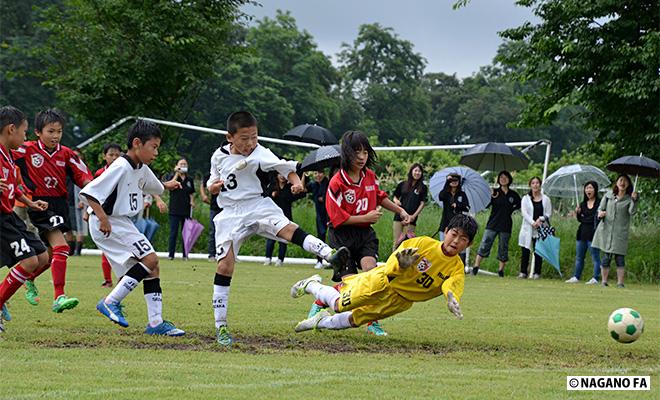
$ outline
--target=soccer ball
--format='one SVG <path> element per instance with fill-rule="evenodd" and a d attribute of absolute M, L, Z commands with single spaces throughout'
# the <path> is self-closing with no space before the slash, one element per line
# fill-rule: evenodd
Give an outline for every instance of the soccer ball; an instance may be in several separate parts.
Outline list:
<path fill-rule="evenodd" d="M 616 310 L 609 316 L 608 323 L 608 331 L 613 339 L 621 343 L 631 343 L 638 339 L 643 332 L 644 326 L 644 322 L 640 314 L 636 311 L 630 308 L 621 308 Z"/>

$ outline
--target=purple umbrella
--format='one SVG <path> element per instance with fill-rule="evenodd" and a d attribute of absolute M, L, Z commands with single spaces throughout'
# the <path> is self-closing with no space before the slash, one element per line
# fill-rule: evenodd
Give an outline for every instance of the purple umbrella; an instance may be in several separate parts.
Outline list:
<path fill-rule="evenodd" d="M 204 229 L 204 226 L 193 218 L 187 218 L 183 224 L 182 233 L 185 255 L 189 254 L 190 250 L 191 250 L 201 234 Z"/>

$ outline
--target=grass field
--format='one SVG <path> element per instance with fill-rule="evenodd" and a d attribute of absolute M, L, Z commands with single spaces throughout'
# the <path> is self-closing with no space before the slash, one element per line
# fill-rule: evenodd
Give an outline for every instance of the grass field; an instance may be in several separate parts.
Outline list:
<path fill-rule="evenodd" d="M 229 306 L 229 325 L 238 342 L 230 351 L 215 346 L 211 300 L 214 265 L 205 261 L 161 261 L 165 317 L 187 331 L 184 338 L 152 338 L 142 334 L 146 320 L 146 310 L 140 287 L 125 300 L 130 327 L 122 330 L 96 313 L 95 304 L 108 290 L 100 288 L 101 276 L 99 257 L 70 257 L 67 291 L 82 301 L 78 308 L 56 315 L 49 310 L 52 287 L 46 274 L 37 282 L 42 292 L 42 304 L 37 307 L 27 305 L 21 289 L 10 305 L 14 320 L 6 324 L 7 330 L 0 338 L 0 363 L 3 381 L 0 399 L 191 399 L 242 398 L 323 399 L 327 398 L 376 399 L 469 399 L 658 398 L 660 381 L 660 292 L 657 285 L 627 284 L 626 290 L 566 284 L 558 280 L 521 281 L 513 278 L 468 277 L 462 304 L 465 320 L 459 321 L 450 315 L 442 299 L 417 304 L 410 310 L 383 322 L 390 336 L 383 338 L 368 337 L 362 328 L 346 331 L 293 333 L 293 325 L 305 316 L 312 298 L 291 299 L 288 293 L 292 283 L 313 273 L 309 266 L 268 267 L 247 263 L 237 264 Z M 651 392 L 567 392 L 566 375 L 651 375 Z M 624 305 L 639 310 L 646 321 L 645 334 L 634 344 L 622 345 L 609 338 L 605 323 L 610 312 Z M 329 279 L 330 271 L 323 271 L 324 279 Z"/>

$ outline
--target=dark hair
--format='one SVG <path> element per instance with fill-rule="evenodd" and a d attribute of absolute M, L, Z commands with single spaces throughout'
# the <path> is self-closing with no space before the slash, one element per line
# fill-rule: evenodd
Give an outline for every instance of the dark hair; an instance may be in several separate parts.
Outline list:
<path fill-rule="evenodd" d="M 531 184 L 533 180 L 538 180 L 541 185 L 542 183 L 542 182 L 541 178 L 537 176 L 533 176 L 528 182 L 528 186 L 530 186 L 530 191 L 529 189 L 528 194 L 531 198 L 532 196 Z"/>
<path fill-rule="evenodd" d="M 630 178 L 627 174 L 619 174 L 614 182 L 613 187 L 613 193 L 614 195 L 618 195 L 618 190 L 617 183 L 619 179 L 623 177 L 624 178 L 628 181 L 628 186 L 626 190 L 626 194 L 631 195 L 633 191 L 632 182 Z"/>
<path fill-rule="evenodd" d="M 25 114 L 20 110 L 12 106 L 4 106 L 0 108 L 0 132 L 6 126 L 10 125 L 14 125 L 18 127 L 23 121 L 27 120 Z"/>
<path fill-rule="evenodd" d="M 351 164 L 355 160 L 357 151 L 363 149 L 368 152 L 368 159 L 365 166 L 371 168 L 377 158 L 375 151 L 372 148 L 366 135 L 360 131 L 347 131 L 342 135 L 341 152 L 341 168 L 345 170 L 350 170 Z"/>
<path fill-rule="evenodd" d="M 254 126 L 257 126 L 257 121 L 255 117 L 251 113 L 247 111 L 238 111 L 233 113 L 228 117 L 227 122 L 227 130 L 229 134 L 233 134 L 237 132 L 241 128 L 246 128 Z"/>
<path fill-rule="evenodd" d="M 458 184 L 457 189 L 456 193 L 459 194 L 462 190 L 462 179 L 460 175 L 459 174 L 451 173 L 452 174 L 448 174 L 447 178 L 452 177 L 456 177 L 458 179 L 459 185 Z M 442 192 L 448 192 L 451 190 L 450 187 L 451 180 L 447 179 L 443 187 Z"/>
<path fill-rule="evenodd" d="M 61 112 L 56 109 L 50 108 L 40 112 L 36 114 L 35 121 L 35 129 L 37 132 L 41 132 L 45 126 L 51 123 L 59 122 L 63 127 L 65 124 L 65 119 Z"/>
<path fill-rule="evenodd" d="M 599 201 L 599 187 L 597 182 L 593 181 L 589 181 L 584 184 L 583 189 L 583 203 L 587 203 L 588 199 L 587 194 L 586 196 L 585 190 L 588 185 L 591 185 L 594 189 L 595 193 L 594 194 L 595 205 L 598 205 Z"/>
<path fill-rule="evenodd" d="M 404 186 L 404 192 L 410 192 L 419 187 L 423 184 L 424 174 L 424 169 L 420 163 L 414 163 L 410 168 L 407 175 L 407 180 Z M 413 184 L 414 179 L 412 173 L 415 168 L 419 168 L 421 172 L 421 175 L 419 180 Z"/>
<path fill-rule="evenodd" d="M 468 215 L 462 214 L 457 214 L 452 218 L 447 226 L 446 230 L 455 229 L 461 231 L 467 235 L 470 242 L 472 242 L 478 230 L 478 224 L 476 220 L 472 217 Z"/>
<path fill-rule="evenodd" d="M 131 149 L 133 145 L 132 146 L 133 139 L 137 138 L 144 144 L 149 140 L 153 138 L 162 138 L 160 129 L 157 124 L 148 121 L 142 120 L 138 120 L 129 128 L 127 137 L 128 141 L 127 149 Z"/>
<path fill-rule="evenodd" d="M 120 152 L 122 151 L 120 145 L 116 143 L 106 143 L 103 147 L 102 151 L 104 155 L 107 154 L 108 151 L 112 149 L 115 149 L 119 151 Z"/>
<path fill-rule="evenodd" d="M 509 171 L 505 170 L 503 170 L 499 172 L 497 178 L 497 183 L 501 188 L 501 186 L 499 183 L 499 178 L 503 175 L 507 177 L 509 181 L 508 187 L 512 186 L 513 180 L 512 176 Z"/>

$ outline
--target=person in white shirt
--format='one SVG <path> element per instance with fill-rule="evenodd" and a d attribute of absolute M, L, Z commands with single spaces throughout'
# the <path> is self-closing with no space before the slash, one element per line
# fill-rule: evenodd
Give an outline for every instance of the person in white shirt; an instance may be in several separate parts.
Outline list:
<path fill-rule="evenodd" d="M 291 189 L 293 194 L 301 193 L 304 189 L 296 172 L 296 162 L 280 159 L 268 149 L 258 144 L 258 131 L 256 118 L 248 111 L 239 111 L 230 115 L 227 122 L 227 143 L 223 143 L 212 155 L 210 174 L 207 186 L 211 194 L 218 194 L 217 201 L 219 207 L 223 209 L 214 219 L 215 229 L 217 269 L 214 280 L 213 303 L 217 342 L 224 346 L 230 346 L 233 340 L 227 328 L 227 307 L 231 280 L 234 270 L 234 264 L 242 243 L 254 234 L 282 242 L 292 242 L 333 264 L 346 264 L 350 255 L 348 249 L 342 247 L 336 251 L 319 239 L 305 232 L 287 218 L 271 198 L 264 196 L 264 190 L 269 182 L 268 172 L 277 171 L 292 184 Z"/>
<path fill-rule="evenodd" d="M 149 321 L 144 332 L 151 335 L 182 336 L 185 332 L 162 318 L 162 290 L 160 286 L 158 258 L 149 240 L 136 228 L 131 218 L 143 211 L 143 193 L 158 195 L 165 189 L 172 190 L 180 187 L 180 183 L 175 180 L 161 183 L 148 166 L 156 158 L 161 141 L 161 132 L 155 123 L 139 120 L 128 130 L 128 152 L 111 164 L 102 175 L 83 188 L 80 194 L 81 200 L 89 205 L 93 211 L 89 219 L 90 234 L 93 240 L 109 261 L 116 275 L 121 278 L 107 297 L 101 299 L 96 307 L 99 312 L 115 323 L 123 327 L 128 327 L 128 322 L 123 315 L 121 302 L 142 280 Z"/>
<path fill-rule="evenodd" d="M 552 205 L 549 197 L 543 194 L 541 190 L 542 183 L 540 177 L 532 177 L 529 182 L 530 191 L 522 198 L 521 205 L 522 222 L 519 234 L 519 245 L 521 248 L 521 261 L 519 278 L 527 278 L 530 256 L 538 238 L 538 228 L 544 223 L 548 223 L 552 214 Z M 538 254 L 534 254 L 534 270 L 532 278 L 538 280 L 541 276 L 541 271 L 542 259 Z"/>

